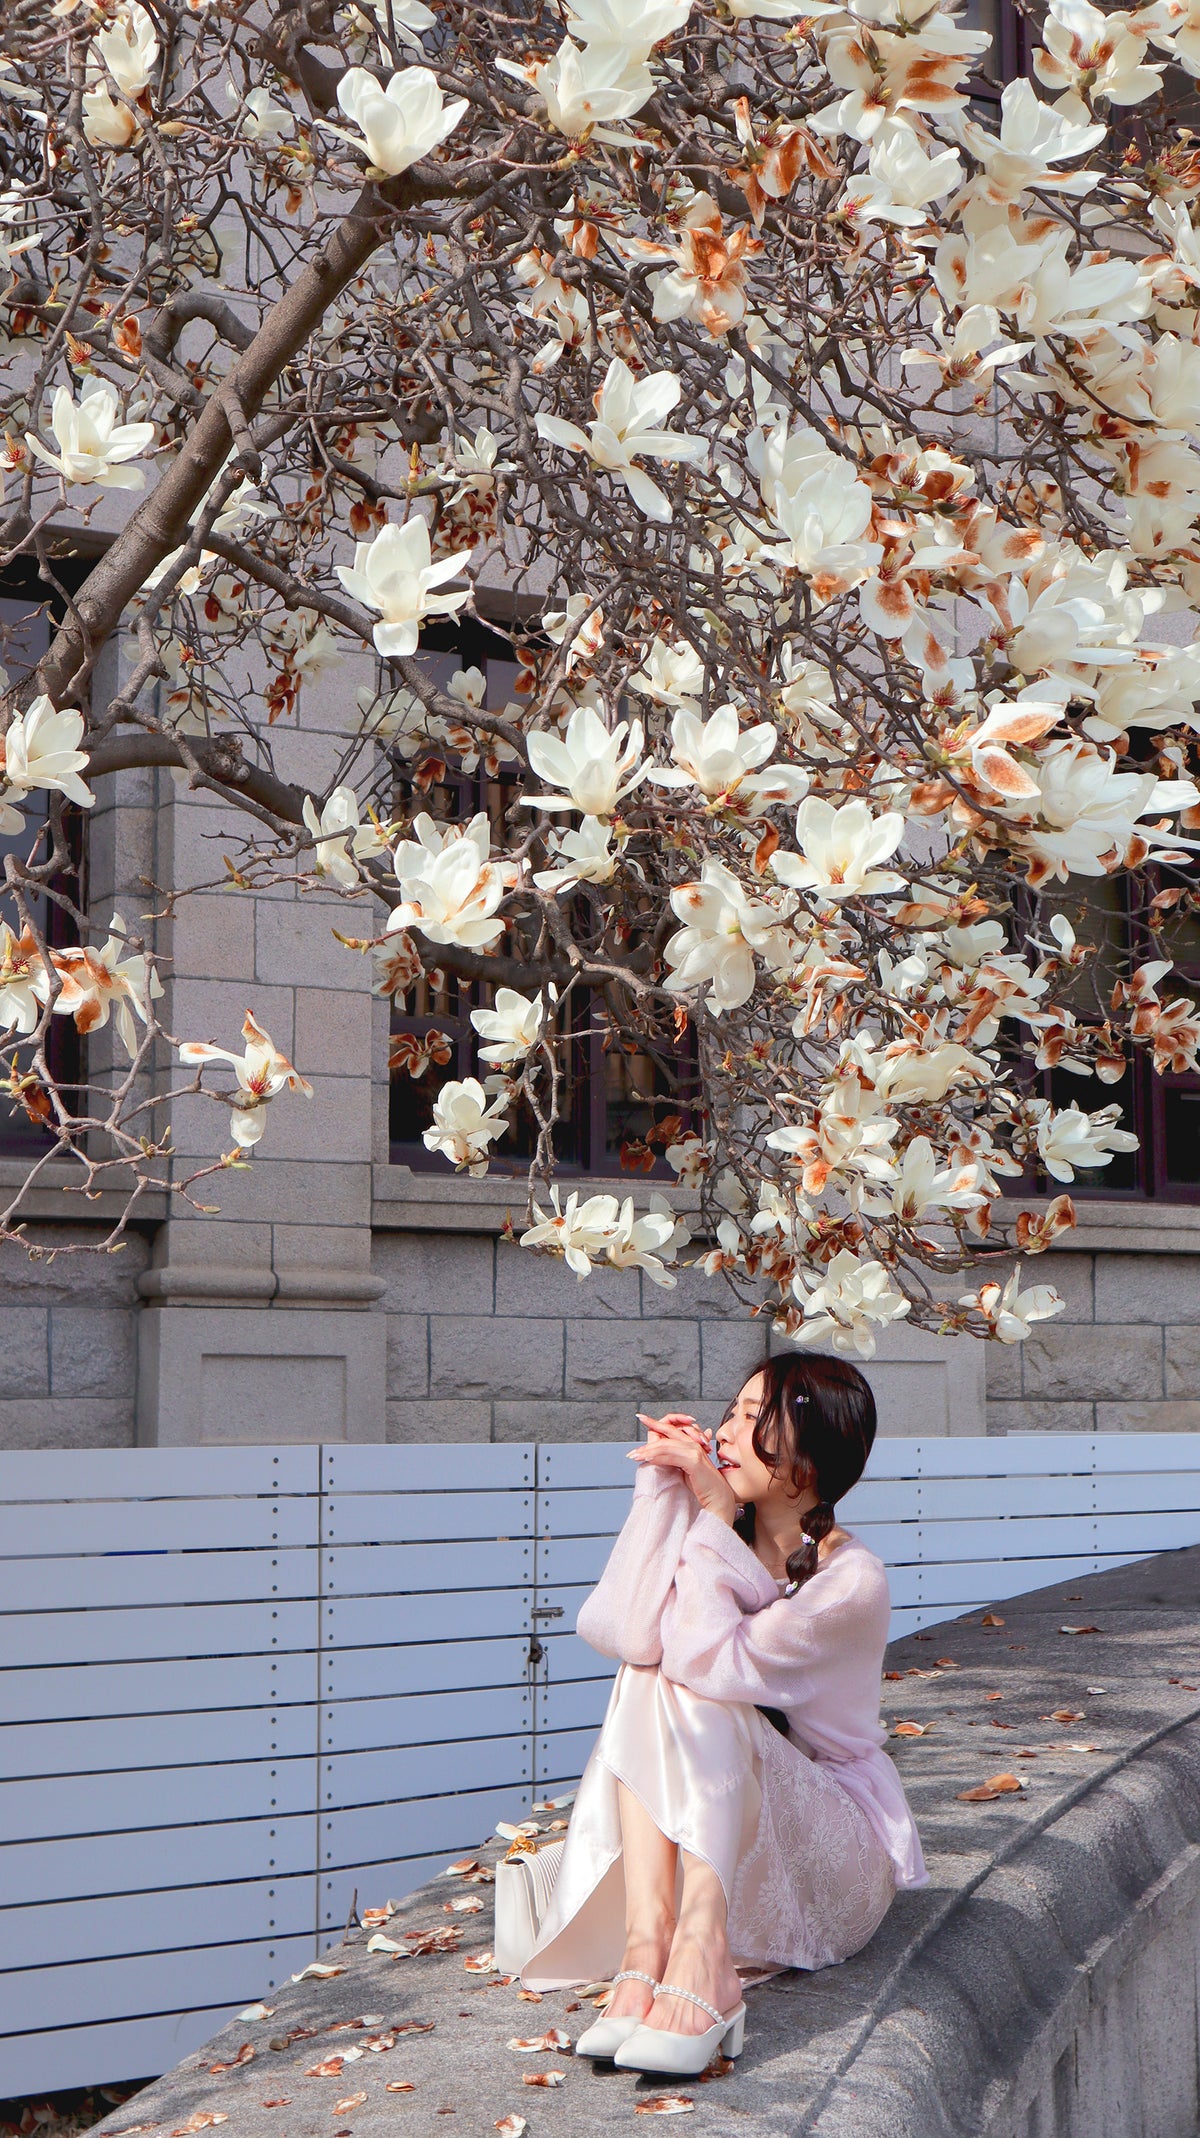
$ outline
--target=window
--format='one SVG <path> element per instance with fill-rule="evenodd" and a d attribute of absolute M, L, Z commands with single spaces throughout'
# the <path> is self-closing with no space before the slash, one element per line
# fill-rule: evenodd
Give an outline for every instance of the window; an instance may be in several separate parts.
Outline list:
<path fill-rule="evenodd" d="M 1194 1072 L 1156 1074 L 1148 1048 L 1129 1048 L 1125 1075 L 1113 1085 L 1082 1077 L 1060 1067 L 1035 1076 L 1034 1087 L 1060 1107 L 1075 1101 L 1086 1112 L 1114 1103 L 1121 1107 L 1120 1127 L 1133 1130 L 1140 1139 L 1137 1151 L 1115 1154 L 1107 1165 L 1076 1174 L 1071 1195 L 1200 1203 L 1200 1077 Z M 1082 967 L 1073 985 L 1060 983 L 1056 995 L 1083 1021 L 1097 1022 L 1106 1013 L 1114 980 L 1134 964 L 1171 958 L 1175 969 L 1161 983 L 1162 1000 L 1191 995 L 1200 1001 L 1200 914 L 1193 910 L 1189 891 L 1155 926 L 1154 896 L 1179 885 L 1175 872 L 1164 882 L 1154 870 L 1143 893 L 1131 879 L 1102 878 L 1087 887 L 1085 918 L 1075 887 L 1030 901 L 1029 933 L 1049 948 L 1046 922 L 1054 910 L 1063 910 L 1083 939 L 1097 944 L 1097 956 Z M 1061 1185 L 1043 1175 L 1033 1183 L 1036 1189 L 1057 1194 Z"/>
<path fill-rule="evenodd" d="M 11 683 L 29 671 L 48 646 L 55 607 L 31 566 L 13 568 L 0 577 L 0 663 Z M 49 1138 L 44 1125 L 8 1090 L 0 1087 L 0 1157 L 27 1157 L 45 1148 Z M 83 1075 L 81 1046 L 71 1018 L 54 1017 L 46 1036 L 46 1054 L 53 1077 L 65 1091 L 71 1094 Z M 0 873 L 8 854 L 28 855 L 39 825 L 46 820 L 48 797 L 35 789 L 22 806 L 26 827 L 18 834 L 0 837 Z M 71 860 L 71 880 L 64 886 L 77 905 L 83 908 L 84 811 L 67 804 L 65 815 Z M 58 905 L 42 896 L 35 902 L 35 915 L 48 943 L 53 946 L 78 940 L 78 929 Z M 33 1049 L 19 1043 L 0 1060 L 0 1078 L 6 1087 L 13 1069 L 29 1070 Z M 86 566 L 55 562 L 63 582 L 75 587 L 86 574 Z M 14 926 L 16 917 L 9 900 L 5 900 L 0 915 Z M 0 1032 L 0 1045 L 12 1037 Z"/>
<path fill-rule="evenodd" d="M 555 1146 L 558 1169 L 565 1175 L 604 1175 L 635 1171 L 674 1180 L 661 1152 L 689 1117 L 693 1058 L 686 1043 L 666 1061 L 622 1041 L 609 1019 L 601 992 L 571 993 L 559 1028 L 566 1039 Z M 420 1170 L 443 1171 L 446 1160 L 426 1150 L 422 1139 L 439 1089 L 449 1080 L 490 1073 L 490 1064 L 480 1062 L 470 1012 L 493 1003 L 493 986 L 445 975 L 439 988 L 426 976 L 394 1003 L 391 1017 L 390 1142 L 392 1161 Z M 410 817 L 426 806 L 437 820 L 467 822 L 481 810 L 491 818 L 497 843 L 518 788 L 480 765 L 463 772 L 460 760 L 440 752 L 433 785 L 428 785 L 432 753 L 413 762 L 396 786 L 395 814 Z M 444 689 L 457 670 L 476 669 L 485 677 L 485 707 L 499 711 L 512 699 L 520 673 L 506 642 L 478 626 L 453 635 L 430 634 L 421 651 L 430 673 Z M 492 1171 L 524 1172 L 536 1145 L 536 1123 L 524 1105 L 507 1135 L 493 1146 Z"/>
<path fill-rule="evenodd" d="M 985 57 L 984 69 L 970 85 L 972 100 L 986 109 L 997 103 L 1004 85 L 1030 72 L 1030 56 L 1033 42 L 1028 25 L 1011 0 L 967 0 L 967 4 L 957 18 L 957 26 L 965 31 L 985 30 L 992 38 L 991 49 Z"/>

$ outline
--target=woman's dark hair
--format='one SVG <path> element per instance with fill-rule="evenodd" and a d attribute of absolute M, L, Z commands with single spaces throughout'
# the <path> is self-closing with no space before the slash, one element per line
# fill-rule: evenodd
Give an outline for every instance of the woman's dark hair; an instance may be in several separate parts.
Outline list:
<path fill-rule="evenodd" d="M 863 1473 L 876 1434 L 876 1408 L 872 1390 L 858 1367 L 838 1357 L 795 1354 L 767 1359 L 747 1380 L 761 1374 L 764 1389 L 751 1440 L 756 1457 L 768 1468 L 788 1478 L 797 1498 L 810 1487 L 818 1492 L 818 1504 L 804 1515 L 804 1528 L 811 1542 L 800 1545 L 786 1560 L 787 1581 L 799 1588 L 817 1571 L 819 1541 L 835 1526 L 835 1503 L 847 1494 Z M 748 1503 L 735 1518 L 734 1531 L 750 1545 L 754 1540 L 755 1508 Z"/>

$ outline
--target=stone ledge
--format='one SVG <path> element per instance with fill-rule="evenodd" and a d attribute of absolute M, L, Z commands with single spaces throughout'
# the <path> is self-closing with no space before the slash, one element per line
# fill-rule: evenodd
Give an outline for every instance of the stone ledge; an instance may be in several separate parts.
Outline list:
<path fill-rule="evenodd" d="M 438 1231 L 500 1234 L 510 1220 L 518 1226 L 524 1222 L 527 1194 L 525 1175 L 507 1177 L 492 1173 L 478 1181 L 451 1173 L 422 1173 L 402 1165 L 374 1165 L 372 1223 L 375 1230 Z M 587 1179 L 563 1176 L 559 1183 L 562 1198 L 575 1191 L 582 1197 L 600 1193 L 634 1195 L 641 1207 L 650 1192 L 661 1194 L 681 1214 L 694 1216 L 698 1210 L 697 1197 L 673 1182 L 648 1181 L 644 1176 L 622 1175 Z"/>
<path fill-rule="evenodd" d="M 63 1224 L 110 1228 L 128 1204 L 133 1182 L 127 1190 L 114 1185 L 100 1189 L 91 1200 L 82 1193 L 80 1168 L 69 1160 L 54 1160 L 42 1169 L 37 1182 L 22 1203 L 19 1215 L 31 1222 L 53 1221 Z M 170 1198 L 165 1190 L 148 1190 L 138 1197 L 131 1223 L 137 1229 L 166 1220 Z M 0 1159 L 0 1196 L 6 1200 L 28 1179 L 32 1164 L 12 1157 Z"/>
<path fill-rule="evenodd" d="M 236 2023 L 96 2129 L 110 2138 L 135 2126 L 172 2129 L 196 2114 L 225 2114 L 242 2138 L 276 2130 L 262 2097 L 289 2099 L 289 2138 L 327 2133 L 338 2094 L 367 2095 L 344 2113 L 357 2138 L 395 2133 L 396 2111 L 386 2080 L 413 2079 L 406 2127 L 430 2134 L 455 2112 L 474 2133 L 514 2110 L 561 2138 L 629 2130 L 634 2103 L 654 2092 L 682 2091 L 696 2100 L 696 2132 L 755 2138 L 991 2138 L 1192 2138 L 1197 2126 L 1195 1943 L 1200 1887 L 1200 1700 L 1182 1680 L 1194 1658 L 1200 1547 L 1008 1600 L 990 1630 L 974 1615 L 893 1645 L 884 1713 L 935 1725 L 927 1736 L 891 1744 L 922 1828 L 932 1881 L 924 1891 L 900 1895 L 876 1939 L 851 1962 L 813 1974 L 786 1971 L 749 1990 L 746 2054 L 717 2085 L 651 2080 L 553 2055 L 532 2061 L 565 2070 L 565 2085 L 547 2100 L 526 2090 L 507 2037 L 586 2024 L 571 1990 L 547 1994 L 536 2008 L 517 2000 L 517 1985 L 465 1974 L 462 1956 L 491 1945 L 491 1911 L 469 1919 L 459 1952 L 400 1963 L 366 1953 L 364 1932 L 337 1950 L 346 1974 L 275 1991 L 269 2020 Z M 306 2078 L 308 2067 L 356 2036 L 328 2032 L 367 2013 L 435 2020 L 433 2033 L 403 2037 L 392 2054 L 353 2062 L 337 2080 Z M 388 1932 L 444 1923 L 445 1883 L 437 1879 L 403 1903 Z M 1000 1768 L 1021 1773 L 1026 1793 L 965 1805 L 958 1794 Z M 257 2055 L 238 2070 L 209 2074 L 249 2040 Z M 493 1864 L 500 1846 L 489 1838 L 463 1845 Z M 1055 1706 L 1083 1712 L 1069 1727 L 1048 1720 Z M 1099 1633 L 1067 1638 L 1058 1628 L 1096 1622 Z M 294 2027 L 316 2030 L 274 2051 Z"/>
<path fill-rule="evenodd" d="M 1200 1254 L 1200 1204 L 1177 1204 L 1153 1201 L 1117 1201 L 1079 1197 L 1075 1203 L 1077 1222 L 1073 1229 L 1054 1238 L 1051 1254 L 1113 1251 L 1123 1253 Z M 993 1208 L 997 1225 L 1012 1225 L 1022 1210 L 1041 1211 L 1048 1207 L 1049 1198 L 999 1199 Z"/>

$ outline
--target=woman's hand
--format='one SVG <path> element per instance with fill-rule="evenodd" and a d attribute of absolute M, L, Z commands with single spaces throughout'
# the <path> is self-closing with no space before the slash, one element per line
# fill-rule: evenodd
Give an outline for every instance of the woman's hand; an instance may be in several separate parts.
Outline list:
<path fill-rule="evenodd" d="M 647 1428 L 649 1437 L 645 1446 L 629 1451 L 631 1460 L 654 1467 L 678 1470 L 701 1507 L 731 1527 L 740 1502 L 712 1459 L 710 1430 L 701 1428 L 691 1414 L 669 1413 L 658 1419 L 639 1413 L 639 1419 Z"/>

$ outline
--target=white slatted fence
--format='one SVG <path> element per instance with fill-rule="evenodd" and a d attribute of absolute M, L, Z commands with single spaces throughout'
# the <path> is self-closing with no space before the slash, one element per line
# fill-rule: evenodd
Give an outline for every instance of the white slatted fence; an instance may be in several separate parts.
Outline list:
<path fill-rule="evenodd" d="M 355 1887 L 363 1904 L 405 1892 L 535 1798 L 577 1780 L 607 1700 L 612 1666 L 575 1637 L 572 1623 L 628 1508 L 632 1471 L 621 1445 L 461 1446 L 142 1450 L 0 1455 L 0 2094 L 156 2073 L 203 2040 L 230 2013 L 296 1970 L 341 1932 Z M 995 1600 L 1200 1539 L 1200 1434 L 882 1440 L 843 1514 L 890 1567 L 898 1634 Z"/>

